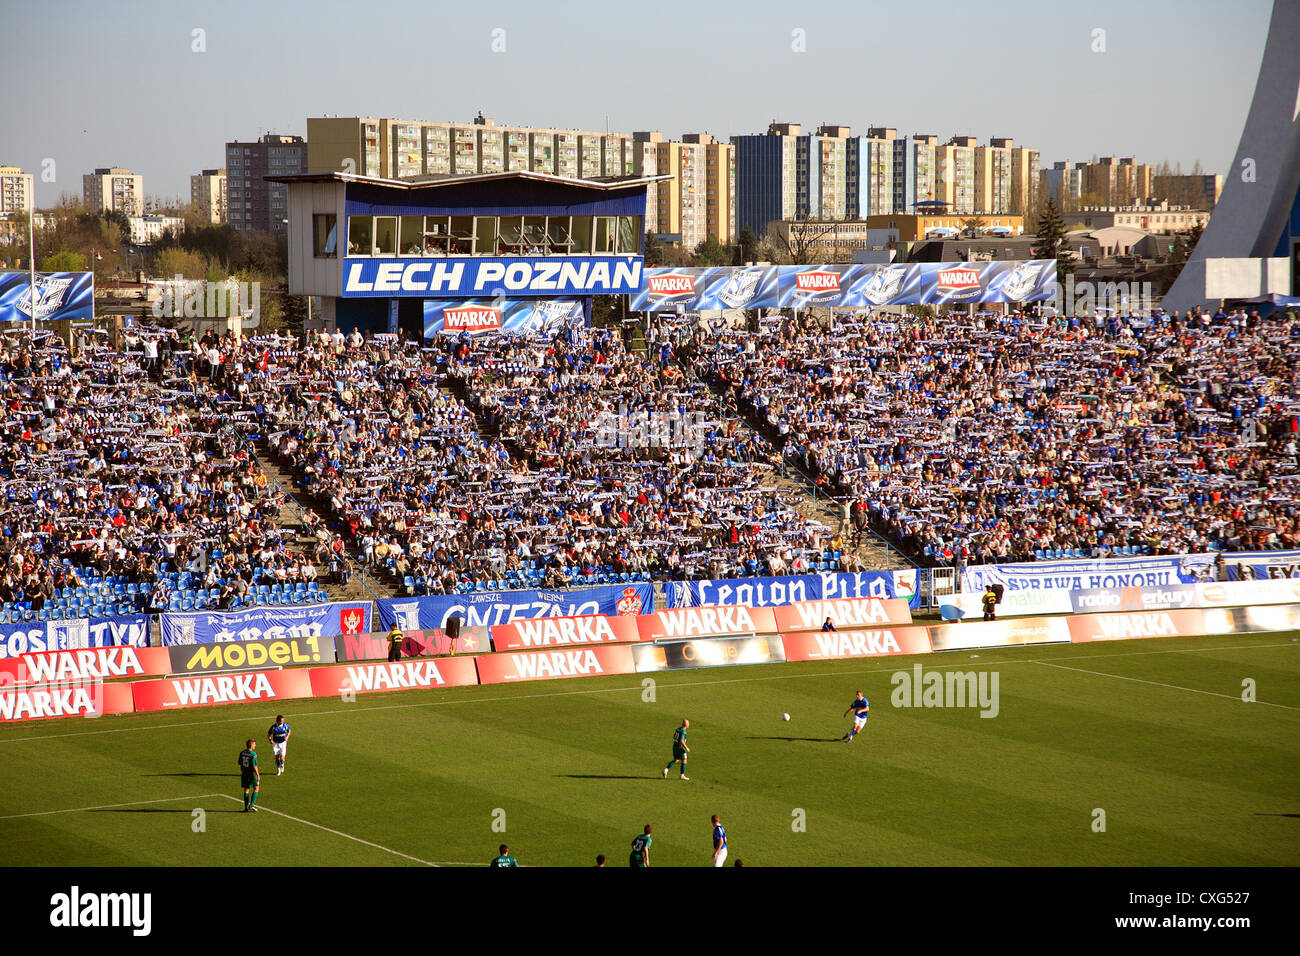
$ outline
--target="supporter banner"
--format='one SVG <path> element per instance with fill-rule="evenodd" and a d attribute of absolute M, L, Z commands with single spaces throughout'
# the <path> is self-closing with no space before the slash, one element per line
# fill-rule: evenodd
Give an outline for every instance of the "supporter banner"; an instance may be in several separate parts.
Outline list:
<path fill-rule="evenodd" d="M 280 700 L 310 697 L 312 692 L 308 669 L 296 669 L 142 681 L 131 683 L 136 711 L 150 711 L 266 700 Z"/>
<path fill-rule="evenodd" d="M 31 275 L 26 272 L 0 272 L 0 322 L 30 322 L 34 316 L 39 321 L 94 319 L 93 272 L 35 273 L 35 309 L 32 304 Z"/>
<path fill-rule="evenodd" d="M 931 646 L 934 651 L 940 651 L 1052 643 L 1065 643 L 1071 641 L 1071 634 L 1066 624 L 1067 618 L 1027 618 L 1012 621 L 974 622 L 937 626 L 929 628 Z"/>
<path fill-rule="evenodd" d="M 669 607 L 685 607 L 740 604 L 750 607 L 766 607 L 787 605 L 802 601 L 867 597 L 896 598 L 896 571 L 868 571 L 852 573 L 825 572 L 817 574 L 671 582 L 666 583 L 667 602 Z M 915 609 L 919 607 L 920 596 L 915 585 L 915 571 L 911 571 L 912 579 L 909 606 Z"/>
<path fill-rule="evenodd" d="M 444 257 L 387 259 L 347 258 L 344 262 L 342 296 L 347 297 L 415 297 L 480 298 L 498 295 L 533 296 L 571 296 L 636 294 L 643 285 L 643 259 L 638 256 L 582 256 L 568 257 L 448 258 Z"/>
<path fill-rule="evenodd" d="M 1093 614 L 1074 616 L 1067 619 L 1070 639 L 1075 642 L 1087 642 L 1173 636 L 1195 636 L 1207 633 L 1204 626 L 1204 612 L 1195 609 L 1111 614 Z"/>
<path fill-rule="evenodd" d="M 529 620 L 521 620 L 491 627 L 492 646 L 495 651 L 512 650 L 557 645 L 635 642 L 640 640 L 636 618 L 629 616 L 606 616 L 592 615 L 579 617 L 540 618 Z"/>
<path fill-rule="evenodd" d="M 648 268 L 644 270 L 644 280 L 639 289 L 634 291 L 627 307 L 632 311 L 675 311 L 680 306 L 683 311 L 715 310 L 745 308 L 776 308 L 779 301 L 778 266 L 749 266 L 745 267 L 684 268 Z"/>
<path fill-rule="evenodd" d="M 918 583 L 918 572 L 916 568 L 893 571 L 894 597 L 907 601 L 910 608 L 917 610 L 920 606 L 920 591 Z"/>
<path fill-rule="evenodd" d="M 665 644 L 641 644 L 631 647 L 636 673 L 662 670 L 785 662 L 784 648 L 780 636 L 739 638 L 712 638 Z"/>
<path fill-rule="evenodd" d="M 836 628 L 870 627 L 888 624 L 911 624 L 912 618 L 906 600 L 865 598 L 800 602 L 775 608 L 774 617 L 777 629 L 783 631 L 816 630 L 822 627 L 828 618 Z"/>
<path fill-rule="evenodd" d="M 196 645 L 176 645 L 166 649 L 170 656 L 172 674 L 185 674 L 197 672 L 209 672 L 271 666 L 293 666 L 309 664 L 334 663 L 334 643 L 329 638 L 311 637 L 256 641 L 214 642 Z"/>
<path fill-rule="evenodd" d="M 1071 592 L 1059 589 L 1004 591 L 1003 600 L 994 608 L 997 617 L 1061 614 L 1072 613 Z M 955 609 L 962 618 L 983 618 L 983 591 L 943 596 L 939 601 L 940 609 Z"/>
<path fill-rule="evenodd" d="M 1229 580 L 1247 580 L 1283 578 L 1300 578 L 1300 550 L 1269 552 L 1243 552 L 1224 556 L 1225 568 Z"/>
<path fill-rule="evenodd" d="M 453 646 L 445 631 L 438 629 L 405 631 L 401 653 L 404 658 L 490 652 L 489 629 L 483 626 L 463 627 Z M 340 635 L 334 639 L 335 660 L 343 661 L 366 660 L 385 660 L 389 652 L 389 642 L 386 634 L 375 633 L 362 635 Z"/>
<path fill-rule="evenodd" d="M 563 299 L 521 299 L 499 300 L 489 298 L 462 301 L 426 299 L 424 303 L 424 336 L 429 339 L 440 333 L 452 335 L 507 331 L 527 332 L 544 330 L 555 331 L 572 324 L 585 324 L 585 306 L 581 300 Z"/>
<path fill-rule="evenodd" d="M 279 639 L 301 637 L 330 637 L 341 634 L 363 634 L 372 630 L 370 601 L 351 603 L 344 602 L 287 607 L 259 607 L 229 612 L 166 613 L 161 616 L 163 643 L 168 646 L 265 639 Z"/>
<path fill-rule="evenodd" d="M 928 628 L 916 626 L 877 630 L 850 630 L 830 632 L 811 632 L 789 633 L 781 635 L 786 661 L 801 661 L 931 653 Z"/>
<path fill-rule="evenodd" d="M 654 608 L 653 584 L 645 582 L 634 585 L 612 585 L 558 591 L 522 590 L 399 599 L 382 599 L 377 602 L 380 625 L 388 629 L 396 622 L 404 630 L 424 630 L 444 628 L 449 617 L 458 615 L 463 625 L 498 625 L 519 619 L 595 615 L 637 615 Z"/>
<path fill-rule="evenodd" d="M 963 592 L 983 591 L 988 584 L 1001 584 L 1009 591 L 1028 589 L 1049 589 L 1082 590 L 1136 586 L 1155 587 L 1214 580 L 1215 555 L 1211 553 L 1189 555 L 1067 560 L 1012 564 L 967 566 L 961 575 Z"/>
<path fill-rule="evenodd" d="M 24 624 L 0 625 L 0 658 L 45 651 L 68 650 L 124 645 L 141 646 L 148 643 L 148 618 L 142 614 L 108 618 L 63 620 Z"/>
<path fill-rule="evenodd" d="M 664 610 L 638 617 L 637 624 L 641 641 L 649 642 L 661 640 L 669 641 L 694 638 L 754 634 L 773 634 L 778 630 L 773 611 L 769 608 L 752 608 L 737 605 Z"/>
<path fill-rule="evenodd" d="M 127 645 L 76 650 L 55 651 L 22 655 L 0 659 L 0 684 L 34 684 L 73 681 L 112 680 L 130 677 L 166 675 L 170 669 L 170 658 L 166 648 L 136 647 Z"/>
<path fill-rule="evenodd" d="M 1057 285 L 1056 260 L 919 263 L 888 265 L 819 265 L 700 268 L 645 268 L 643 285 L 629 300 L 629 309 L 636 311 L 691 311 L 745 308 L 802 308 L 812 306 L 868 309 L 884 305 L 986 303 L 1049 300 L 1055 296 Z"/>
<path fill-rule="evenodd" d="M 1293 603 L 1300 602 L 1300 578 L 1272 578 L 1231 582 L 1215 582 L 1196 585 L 1197 605 L 1201 607 L 1220 607 Z"/>
<path fill-rule="evenodd" d="M 634 668 L 631 645 L 617 644 L 572 649 L 508 652 L 476 656 L 475 660 L 480 684 L 489 684 L 559 678 L 634 673 Z"/>
<path fill-rule="evenodd" d="M 309 670 L 312 693 L 315 697 L 338 696 L 348 691 L 356 693 L 387 692 L 400 690 L 475 685 L 479 682 L 474 657 L 450 658 L 443 659 L 407 660 L 397 662 L 369 663 L 313 668 Z"/>
<path fill-rule="evenodd" d="M 0 688 L 0 723 L 76 716 L 91 717 L 134 712 L 132 684 L 92 681 L 67 684 L 43 685 L 15 688 Z"/>

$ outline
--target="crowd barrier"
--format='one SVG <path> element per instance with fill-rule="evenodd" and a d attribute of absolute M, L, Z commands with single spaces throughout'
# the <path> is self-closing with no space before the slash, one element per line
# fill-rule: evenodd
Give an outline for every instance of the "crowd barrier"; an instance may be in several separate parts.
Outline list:
<path fill-rule="evenodd" d="M 1080 614 L 1119 611 L 1143 611 L 1281 604 L 1300 602 L 1300 578 L 1275 578 L 1271 579 L 1219 582 L 1177 583 L 1168 585 L 1078 589 L 1029 589 L 1005 591 L 995 611 L 998 617 L 1052 614 Z M 983 616 L 983 592 L 945 596 L 940 602 L 940 610 L 945 619 Z"/>
<path fill-rule="evenodd" d="M 1217 582 L 1193 586 L 1190 598 L 1206 605 L 920 626 L 913 623 L 905 599 L 880 598 L 809 601 L 777 608 L 733 606 L 678 608 L 639 616 L 609 615 L 546 618 L 464 628 L 454 642 L 440 629 L 403 634 L 403 649 L 420 655 L 387 662 L 388 641 L 379 635 L 291 636 L 270 639 L 151 647 L 119 646 L 41 651 L 0 659 L 0 722 L 115 714 L 416 689 L 500 684 L 583 676 L 620 675 L 675 669 L 761 663 L 880 657 L 990 648 L 1300 629 L 1300 581 Z M 1272 601 L 1285 598 L 1286 603 L 1244 604 L 1247 599 Z M 1142 593 L 1126 598 L 1142 604 Z M 834 629 L 821 630 L 828 617 Z"/>

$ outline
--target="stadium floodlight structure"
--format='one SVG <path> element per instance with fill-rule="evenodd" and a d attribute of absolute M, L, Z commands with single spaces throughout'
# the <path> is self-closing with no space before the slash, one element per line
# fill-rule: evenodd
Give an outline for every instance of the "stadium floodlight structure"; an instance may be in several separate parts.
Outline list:
<path fill-rule="evenodd" d="M 1165 309 L 1182 311 L 1211 304 L 1206 292 L 1206 259 L 1290 257 L 1292 265 L 1292 290 L 1295 294 L 1297 258 L 1300 254 L 1300 54 L 1300 4 L 1293 0 L 1275 0 L 1252 103 L 1222 195 L 1196 247 L 1162 304 Z"/>

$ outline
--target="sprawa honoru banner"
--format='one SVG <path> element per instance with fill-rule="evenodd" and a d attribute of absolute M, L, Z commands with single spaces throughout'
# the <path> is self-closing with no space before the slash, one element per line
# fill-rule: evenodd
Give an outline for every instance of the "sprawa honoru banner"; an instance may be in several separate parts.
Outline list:
<path fill-rule="evenodd" d="M 900 594 L 896 586 L 897 577 L 895 571 L 866 571 L 853 573 L 826 572 L 818 574 L 668 582 L 666 586 L 668 608 L 722 605 L 743 605 L 749 607 L 775 607 L 805 601 L 851 598 L 906 598 L 913 609 L 919 607 L 920 593 L 914 588 Z"/>
<path fill-rule="evenodd" d="M 343 602 L 287 607 L 259 607 L 229 612 L 168 613 L 161 615 L 163 643 L 167 646 L 216 642 L 338 636 L 344 634 L 364 634 L 371 630 L 371 601 Z"/>
<path fill-rule="evenodd" d="M 1200 554 L 1050 561 L 1016 564 L 968 565 L 961 574 L 963 592 L 981 591 L 991 584 L 1001 584 L 1009 591 L 1028 589 L 1059 589 L 1071 591 L 1134 586 L 1151 587 L 1213 581 L 1215 576 L 1215 553 Z"/>
<path fill-rule="evenodd" d="M 444 629 L 449 617 L 458 617 L 464 626 L 504 624 L 517 619 L 595 615 L 634 615 L 653 612 L 654 608 L 653 585 L 647 582 L 562 590 L 527 590 L 499 591 L 402 599 L 382 599 L 377 602 L 379 623 L 386 630 L 396 623 L 401 630 L 421 630 Z"/>

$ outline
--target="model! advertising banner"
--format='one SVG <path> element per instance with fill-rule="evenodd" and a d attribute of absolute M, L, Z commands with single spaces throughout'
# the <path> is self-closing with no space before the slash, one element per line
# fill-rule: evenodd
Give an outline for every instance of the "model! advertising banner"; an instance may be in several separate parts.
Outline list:
<path fill-rule="evenodd" d="M 631 645 L 615 644 L 573 649 L 506 652 L 474 657 L 480 684 L 489 684 L 559 678 L 634 673 L 634 668 Z"/>
<path fill-rule="evenodd" d="M 1046 561 L 1020 564 L 999 564 L 968 566 L 963 570 L 961 591 L 966 592 L 983 591 L 988 584 L 1002 584 L 1006 590 L 1039 589 L 1085 590 L 1131 586 L 1152 587 L 1210 581 L 1214 579 L 1215 554 L 1211 553 L 1186 555 Z"/>
<path fill-rule="evenodd" d="M 507 331 L 520 332 L 555 331 L 571 325 L 585 324 L 585 310 L 582 300 L 562 299 L 520 299 L 504 300 L 484 299 L 457 301 L 426 299 L 424 303 L 424 336 L 429 339 L 441 333 L 452 335 Z"/>
<path fill-rule="evenodd" d="M 0 272 L 0 322 L 29 322 L 34 318 L 40 321 L 71 319 L 93 319 L 93 273 L 35 273 L 35 308 L 32 303 L 31 275 L 25 272 Z"/>
<path fill-rule="evenodd" d="M 1244 552 L 1224 556 L 1228 580 L 1244 581 L 1262 579 L 1289 578 L 1300 578 L 1300 550 L 1270 552 Z"/>
<path fill-rule="evenodd" d="M 333 639 L 314 637 L 291 638 L 255 641 L 216 642 L 192 645 L 175 645 L 166 649 L 170 656 L 171 666 L 170 673 L 177 674 L 219 671 L 271 666 L 298 666 L 308 664 L 334 663 Z"/>
<path fill-rule="evenodd" d="M 168 646 L 266 639 L 274 640 L 299 637 L 331 637 L 341 634 L 364 634 L 371 630 L 371 601 L 352 603 L 343 602 L 286 607 L 259 607 L 229 612 L 164 613 L 161 617 L 163 643 Z"/>
<path fill-rule="evenodd" d="M 631 616 L 605 616 L 593 615 L 580 617 L 541 618 L 517 621 L 491 628 L 492 645 L 496 652 L 560 645 L 636 642 L 639 638 L 637 619 Z"/>
<path fill-rule="evenodd" d="M 812 306 L 867 309 L 888 305 L 1015 302 L 1049 300 L 1057 294 L 1056 260 L 918 263 L 890 265 L 825 265 L 700 268 L 646 268 L 644 285 L 629 301 L 630 311 L 692 311 L 746 308 L 802 308 Z"/>
<path fill-rule="evenodd" d="M 167 648 L 136 647 L 128 645 L 77 650 L 55 651 L 22 655 L 0 659 L 0 684 L 35 684 L 72 681 L 114 680 L 131 677 L 160 676 L 170 672 L 171 663 Z"/>
<path fill-rule="evenodd" d="M 781 638 L 777 636 L 739 638 L 714 638 L 663 644 L 640 644 L 632 648 L 636 672 L 641 673 L 651 671 L 784 662 L 786 658 Z"/>
<path fill-rule="evenodd" d="M 643 260 L 638 256 L 577 256 L 569 257 L 519 257 L 497 258 L 478 257 L 390 258 L 347 258 L 344 262 L 342 296 L 347 297 L 411 297 L 490 298 L 501 295 L 518 297 L 533 296 L 552 297 L 627 294 L 636 294 L 643 285 Z"/>
<path fill-rule="evenodd" d="M 636 619 L 641 641 L 649 642 L 663 640 L 667 641 L 706 637 L 717 637 L 733 635 L 775 634 L 777 630 L 774 614 L 770 608 L 752 608 L 737 605 L 727 606 L 669 609 L 642 616 Z"/>
<path fill-rule="evenodd" d="M 140 646 L 148 643 L 148 620 L 143 614 L 109 618 L 63 620 L 24 624 L 0 625 L 0 658 L 44 651 L 67 650 L 125 645 Z"/>
<path fill-rule="evenodd" d="M 474 685 L 478 684 L 478 675 L 473 657 L 370 663 L 313 668 L 309 672 L 313 697 L 338 696 L 346 692 L 364 693 Z"/>
<path fill-rule="evenodd" d="M 125 682 L 109 683 L 97 681 L 32 686 L 15 688 L 0 687 L 0 723 L 78 716 L 93 717 L 134 712 L 132 684 Z"/>
<path fill-rule="evenodd" d="M 489 629 L 484 626 L 463 627 L 454 642 L 440 629 L 405 631 L 401 647 L 401 657 L 408 658 L 490 652 Z M 386 634 L 375 633 L 363 635 L 341 635 L 334 639 L 335 659 L 339 661 L 374 660 L 385 660 L 389 652 L 389 642 Z"/>
<path fill-rule="evenodd" d="M 828 619 L 835 628 L 858 628 L 911 623 L 912 617 L 906 601 L 899 599 L 866 598 L 799 602 L 774 609 L 776 627 L 781 631 L 815 630 L 822 628 Z"/>
<path fill-rule="evenodd" d="M 400 599 L 382 599 L 377 602 L 381 627 L 390 628 L 396 622 L 399 629 L 413 631 L 445 628 L 448 619 L 456 615 L 463 626 L 498 625 L 521 619 L 594 615 L 638 615 L 654 607 L 653 585 L 648 582 L 635 585 L 616 585 L 558 591 L 520 590 Z"/>
<path fill-rule="evenodd" d="M 295 699 L 313 696 L 307 669 L 293 669 L 141 681 L 130 683 L 136 711 L 150 711 L 257 701 Z"/>
<path fill-rule="evenodd" d="M 780 606 L 805 601 L 872 597 L 879 598 L 896 598 L 896 573 L 891 571 L 868 571 L 852 573 L 825 572 L 817 574 L 672 582 L 665 584 L 668 607 L 686 607 L 739 604 L 754 608 Z M 915 571 L 911 571 L 912 587 L 909 604 L 914 609 L 919 607 L 919 593 L 915 587 Z"/>
<path fill-rule="evenodd" d="M 1049 643 L 1067 643 L 1072 639 L 1065 618 L 1027 618 L 1009 621 L 975 622 L 929 627 L 932 650 L 939 651 L 984 648 Z"/>
<path fill-rule="evenodd" d="M 931 653 L 931 646 L 927 628 L 918 626 L 875 630 L 847 630 L 843 631 L 786 633 L 781 636 L 787 661 L 802 661 Z"/>

